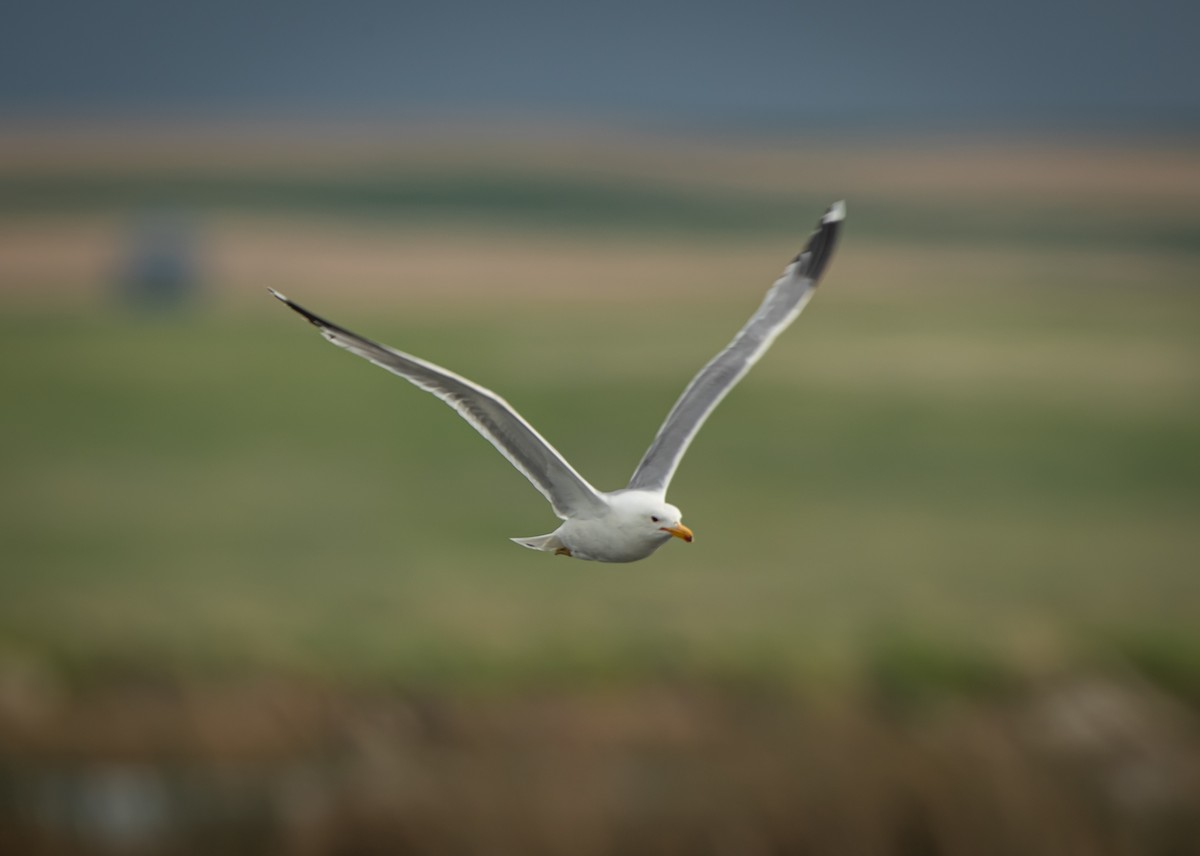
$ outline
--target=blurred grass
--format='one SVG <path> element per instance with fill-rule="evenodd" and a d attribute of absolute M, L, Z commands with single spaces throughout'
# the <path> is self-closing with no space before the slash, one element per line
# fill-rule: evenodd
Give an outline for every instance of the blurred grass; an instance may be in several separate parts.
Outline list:
<path fill-rule="evenodd" d="M 630 567 L 574 563 L 526 552 L 505 539 L 549 531 L 556 524 L 541 498 L 474 432 L 428 396 L 323 344 L 306 326 L 270 304 L 248 314 L 215 309 L 175 318 L 17 306 L 0 318 L 0 388 L 5 389 L 0 515 L 5 554 L 0 605 L 0 652 L 40 660 L 82 680 L 143 671 L 225 676 L 263 670 L 357 681 L 478 687 L 688 677 L 792 683 L 874 680 L 884 687 L 991 687 L 1007 673 L 1029 674 L 1125 656 L 1179 689 L 1200 686 L 1197 627 L 1196 514 L 1200 507 L 1200 352 L 1193 330 L 1200 297 L 1181 281 L 1131 284 L 1117 265 L 1106 280 L 1071 285 L 1002 269 L 1000 287 L 941 280 L 921 268 L 895 271 L 896 283 L 859 284 L 855 256 L 873 248 L 852 231 L 825 290 L 701 432 L 671 491 L 698 537 Z M 740 324 L 762 292 L 757 284 L 685 305 L 652 294 L 618 300 L 422 300 L 422 313 L 304 294 L 305 302 L 348 327 L 443 363 L 501 391 L 600 488 L 622 484 L 682 385 Z"/>
<path fill-rule="evenodd" d="M 1 538 L 0 661 L 37 661 L 84 682 L 142 673 L 224 677 L 265 671 L 353 681 L 467 688 L 692 678 L 785 684 L 866 682 L 897 699 L 1004 686 L 1009 677 L 1125 662 L 1177 693 L 1200 698 L 1196 516 L 1200 506 L 1200 361 L 1194 267 L 1200 244 L 1195 153 L 1161 147 L 985 146 L 802 147 L 721 152 L 685 146 L 558 148 L 321 155 L 284 146 L 248 156 L 235 147 L 153 154 L 124 144 L 90 153 L 85 141 L 73 147 L 7 145 L 0 168 L 0 248 L 10 261 L 0 299 Z M 442 363 L 499 390 L 602 489 L 622 485 L 683 384 L 743 322 L 807 225 L 835 197 L 850 198 L 848 235 L 818 299 L 704 427 L 671 491 L 698 537 L 627 568 L 578 563 L 532 554 L 506 541 L 556 525 L 541 497 L 466 425 L 426 395 L 327 346 L 260 290 L 273 284 L 347 327 Z M 139 315 L 106 304 L 128 224 L 159 208 L 195 217 L 210 299 L 189 312 Z"/>

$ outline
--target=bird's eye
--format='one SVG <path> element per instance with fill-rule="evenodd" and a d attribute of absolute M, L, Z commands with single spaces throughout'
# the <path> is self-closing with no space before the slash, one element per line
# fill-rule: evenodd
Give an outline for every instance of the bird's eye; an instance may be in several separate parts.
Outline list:
<path fill-rule="evenodd" d="M 652 522 L 656 523 L 660 522 L 660 518 L 656 516 L 651 516 L 651 518 Z"/>

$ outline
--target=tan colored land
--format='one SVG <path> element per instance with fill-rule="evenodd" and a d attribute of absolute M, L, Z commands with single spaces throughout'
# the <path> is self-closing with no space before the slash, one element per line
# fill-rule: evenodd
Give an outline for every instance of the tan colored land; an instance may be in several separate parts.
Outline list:
<path fill-rule="evenodd" d="M 1172 213 L 1200 210 L 1200 149 L 1173 142 L 1127 144 L 1111 141 L 944 138 L 907 138 L 885 142 L 710 143 L 575 129 L 476 132 L 463 128 L 123 127 L 48 127 L 0 132 L 0 177 L 91 175 L 210 174 L 224 178 L 370 174 L 388 166 L 437 175 L 479 168 L 589 180 L 648 181 L 659 187 L 768 200 L 785 193 L 850 199 L 851 218 L 858 206 L 1000 209 L 1019 219 L 1025 211 L 1085 212 L 1092 222 L 1125 222 L 1143 212 L 1169 225 Z M 660 299 L 686 292 L 692 300 L 724 292 L 733 283 L 768 283 L 802 239 L 804 225 L 798 225 L 796 240 L 685 236 L 568 232 L 485 223 L 368 222 L 329 215 L 250 216 L 216 209 L 194 219 L 194 238 L 204 277 L 223 298 L 265 287 L 369 296 L 372 301 L 495 296 L 594 300 L 638 298 L 650 287 Z M 850 233 L 855 249 L 838 262 L 838 278 L 858 289 L 924 286 L 962 287 L 997 283 L 1070 281 L 1186 283 L 1194 279 L 1189 255 L 1153 256 L 1117 245 L 1086 250 L 1022 247 L 1019 255 L 993 245 L 939 244 L 932 249 Z M 60 212 L 27 216 L 12 210 L 0 216 L 0 299 L 59 301 L 104 296 L 125 262 L 134 238 L 134 214 Z"/>
<path fill-rule="evenodd" d="M 695 239 L 663 237 L 651 241 L 610 234 L 594 237 L 487 228 L 424 229 L 402 224 L 351 226 L 333 219 L 258 219 L 226 217 L 197 223 L 195 236 L 204 276 L 215 295 L 226 301 L 270 286 L 389 303 L 415 299 L 495 299 L 608 300 L 728 297 L 730 289 L 764 289 L 797 248 L 784 239 L 699 242 Z M 912 245 L 861 240 L 838 263 L 836 287 L 876 293 L 900 289 L 960 289 L 1027 281 L 1030 287 L 1091 281 L 1099 288 L 1141 283 L 1188 283 L 1195 270 L 1187 257 L 1152 257 L 1120 247 L 1098 251 L 1033 248 L 1017 254 L 1000 247 Z M 109 218 L 81 217 L 50 221 L 0 220 L 0 300 L 104 299 L 127 254 L 135 224 Z"/>

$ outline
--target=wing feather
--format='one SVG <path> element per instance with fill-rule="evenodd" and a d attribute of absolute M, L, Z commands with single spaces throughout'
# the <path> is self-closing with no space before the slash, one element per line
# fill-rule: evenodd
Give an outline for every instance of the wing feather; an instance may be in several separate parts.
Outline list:
<path fill-rule="evenodd" d="M 401 377 L 435 396 L 451 407 L 502 453 L 549 501 L 556 515 L 562 519 L 595 516 L 605 508 L 605 500 L 516 410 L 497 394 L 459 375 L 427 361 L 369 340 L 318 316 L 271 288 L 273 295 L 312 323 L 328 341 Z"/>
<path fill-rule="evenodd" d="M 697 433 L 715 407 L 761 357 L 774 341 L 795 319 L 807 304 L 832 256 L 845 215 L 845 204 L 839 201 L 828 209 L 802 251 L 795 257 L 769 291 L 759 308 L 728 345 L 696 375 L 676 402 L 632 476 L 629 488 L 665 493 L 679 463 Z"/>

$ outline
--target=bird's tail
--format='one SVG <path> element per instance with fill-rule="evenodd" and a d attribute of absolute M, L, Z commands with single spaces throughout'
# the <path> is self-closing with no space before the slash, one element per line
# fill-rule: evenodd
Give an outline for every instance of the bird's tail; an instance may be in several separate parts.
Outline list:
<path fill-rule="evenodd" d="M 520 545 L 529 549 L 546 552 L 555 552 L 564 546 L 555 533 L 545 535 L 537 536 L 512 538 L 511 540 Z"/>

